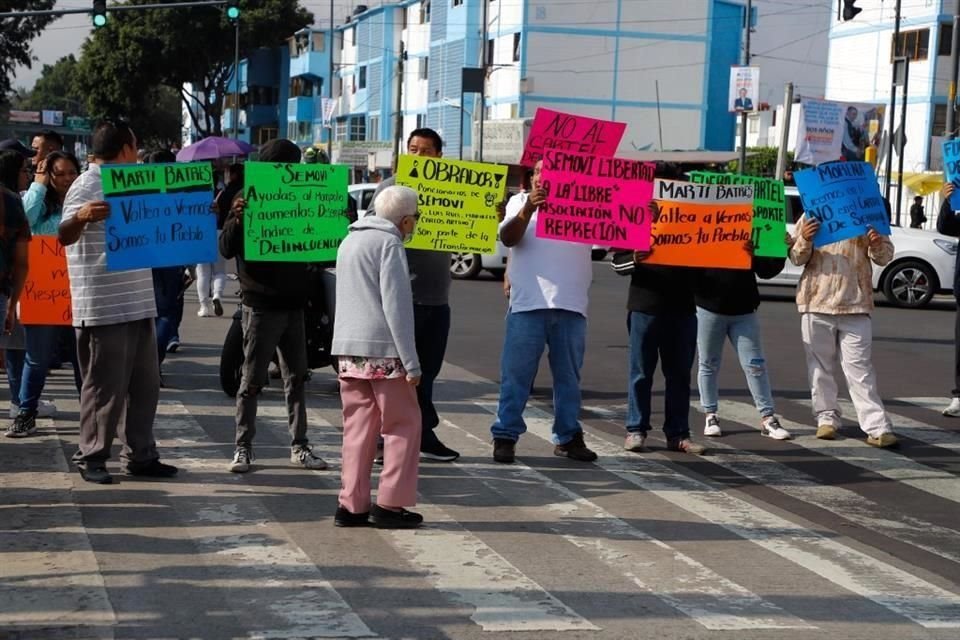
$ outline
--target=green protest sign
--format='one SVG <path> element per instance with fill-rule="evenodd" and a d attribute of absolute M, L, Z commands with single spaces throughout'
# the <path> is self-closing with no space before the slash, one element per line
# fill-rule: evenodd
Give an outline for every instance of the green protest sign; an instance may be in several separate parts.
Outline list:
<path fill-rule="evenodd" d="M 787 247 L 785 242 L 786 226 L 786 208 L 783 181 L 760 177 L 725 173 L 699 172 L 688 173 L 691 182 L 711 184 L 746 184 L 754 186 L 753 240 L 755 256 L 762 257 L 782 258 L 787 256 Z"/>
<path fill-rule="evenodd" d="M 209 162 L 195 162 L 193 163 L 167 164 L 103 165 L 101 171 L 104 196 L 129 196 L 150 193 L 168 193 L 182 191 L 213 190 L 213 177 L 212 168 Z"/>
<path fill-rule="evenodd" d="M 409 248 L 462 253 L 494 253 L 499 225 L 497 207 L 504 197 L 508 167 L 500 165 L 405 155 L 399 157 L 396 184 L 413 188 L 418 192 L 419 217 L 414 238 L 407 244 Z"/>
<path fill-rule="evenodd" d="M 247 206 L 244 214 L 245 236 L 245 259 L 252 261 L 300 262 L 319 262 L 335 260 L 338 248 L 348 231 L 348 167 L 343 165 L 289 164 L 257 162 L 246 162 L 243 195 Z"/>

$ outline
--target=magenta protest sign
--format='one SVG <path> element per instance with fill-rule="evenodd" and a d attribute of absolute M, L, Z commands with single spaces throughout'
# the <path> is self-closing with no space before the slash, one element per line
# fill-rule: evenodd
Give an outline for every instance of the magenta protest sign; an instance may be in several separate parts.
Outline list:
<path fill-rule="evenodd" d="M 596 156 L 609 157 L 615 154 L 626 129 L 626 124 L 559 112 L 542 108 L 537 108 L 520 164 L 531 168 L 543 155 L 545 149 L 554 149 Z"/>
<path fill-rule="evenodd" d="M 554 149 L 544 150 L 541 185 L 548 193 L 546 203 L 538 209 L 536 232 L 538 237 L 588 244 L 637 250 L 650 249 L 651 218 L 649 207 L 653 194 L 655 164 L 636 161 L 571 153 Z"/>

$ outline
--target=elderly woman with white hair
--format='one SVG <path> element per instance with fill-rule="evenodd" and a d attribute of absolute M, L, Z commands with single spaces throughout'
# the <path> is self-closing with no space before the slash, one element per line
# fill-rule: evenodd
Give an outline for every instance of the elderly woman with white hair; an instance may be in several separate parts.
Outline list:
<path fill-rule="evenodd" d="M 421 422 L 415 387 L 420 381 L 421 371 L 414 340 L 414 310 L 404 240 L 412 235 L 418 218 L 416 192 L 408 187 L 392 186 L 377 195 L 376 216 L 368 216 L 352 224 L 337 256 L 336 313 L 332 353 L 337 354 L 343 415 L 342 484 L 335 520 L 336 527 L 363 526 L 371 523 L 379 528 L 415 528 L 422 522 L 423 517 L 404 508 L 416 503 Z M 371 506 L 371 475 L 379 435 L 384 439 L 384 464 L 378 488 L 376 504 Z"/>

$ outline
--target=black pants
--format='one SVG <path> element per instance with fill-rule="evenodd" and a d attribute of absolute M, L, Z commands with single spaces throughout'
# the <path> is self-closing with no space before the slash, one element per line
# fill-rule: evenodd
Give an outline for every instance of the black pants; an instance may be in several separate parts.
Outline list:
<path fill-rule="evenodd" d="M 952 397 L 960 397 L 960 299 L 957 300 L 958 309 L 955 315 L 955 341 L 954 345 L 955 351 L 955 386 L 952 392 Z"/>
<path fill-rule="evenodd" d="M 439 424 L 439 418 L 433 403 L 433 390 L 434 382 L 442 367 L 450 328 L 450 305 L 414 305 L 415 335 L 416 349 L 422 372 L 421 382 L 417 387 L 417 397 L 422 417 L 422 429 L 424 433 L 431 431 Z"/>

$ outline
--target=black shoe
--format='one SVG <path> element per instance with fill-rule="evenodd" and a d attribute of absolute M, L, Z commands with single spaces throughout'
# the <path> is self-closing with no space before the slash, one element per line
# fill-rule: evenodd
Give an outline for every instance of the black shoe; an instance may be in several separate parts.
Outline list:
<path fill-rule="evenodd" d="M 27 437 L 36 433 L 37 429 L 36 421 L 37 411 L 24 411 L 19 412 L 12 425 L 7 430 L 4 435 L 9 438 L 20 438 Z"/>
<path fill-rule="evenodd" d="M 423 521 L 423 517 L 419 514 L 402 508 L 398 511 L 393 511 L 374 505 L 371 510 L 370 515 L 370 519 L 374 526 L 381 529 L 409 529 L 418 527 Z"/>
<path fill-rule="evenodd" d="M 515 460 L 515 451 L 516 443 L 511 440 L 503 438 L 495 438 L 494 442 L 493 457 L 496 462 L 507 464 L 512 464 Z"/>
<path fill-rule="evenodd" d="M 554 454 L 561 457 L 567 457 L 574 460 L 586 462 L 593 462 L 598 458 L 597 454 L 591 450 L 585 445 L 582 432 L 578 432 L 568 443 L 561 445 L 555 445 Z"/>
<path fill-rule="evenodd" d="M 113 482 L 113 478 L 107 470 L 105 466 L 91 466 L 93 467 L 80 466 L 79 469 L 80 474 L 83 479 L 88 482 L 98 484 L 110 484 Z"/>
<path fill-rule="evenodd" d="M 135 476 L 161 478 L 170 478 L 175 476 L 178 472 L 178 468 L 174 466 L 162 463 L 157 459 L 144 463 L 128 463 L 124 469 L 125 474 L 131 476 Z"/>
<path fill-rule="evenodd" d="M 221 302 L 219 298 L 213 298 L 212 302 L 214 310 L 215 315 L 219 317 L 223 315 L 223 308 Z"/>
<path fill-rule="evenodd" d="M 459 452 L 451 449 L 443 444 L 431 430 L 421 442 L 420 449 L 420 459 L 425 460 L 444 462 L 451 462 L 457 460 L 460 456 Z"/>
<path fill-rule="evenodd" d="M 358 513 L 353 513 L 349 511 L 343 506 L 338 504 L 334 520 L 334 524 L 338 527 L 364 527 L 370 525 L 369 518 L 370 512 Z"/>

